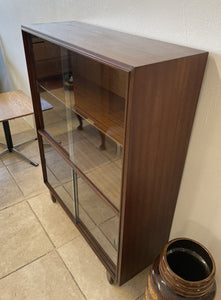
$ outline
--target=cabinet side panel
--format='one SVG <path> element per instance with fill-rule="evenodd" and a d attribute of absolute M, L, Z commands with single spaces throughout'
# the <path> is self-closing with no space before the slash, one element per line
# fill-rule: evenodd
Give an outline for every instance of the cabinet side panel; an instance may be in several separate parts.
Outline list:
<path fill-rule="evenodd" d="M 198 55 L 151 65 L 135 69 L 133 91 L 131 99 L 126 138 L 126 153 L 127 161 L 125 162 L 127 171 L 123 198 L 121 218 L 121 245 L 118 264 L 118 283 L 122 284 L 128 280 L 151 263 L 160 252 L 168 240 L 183 170 L 190 136 L 205 67 L 208 53 Z"/>
<path fill-rule="evenodd" d="M 42 115 L 40 98 L 36 82 L 36 72 L 35 63 L 32 44 L 32 36 L 24 31 L 22 31 L 23 42 L 25 53 L 26 60 L 29 79 L 30 88 L 34 112 L 35 121 L 37 132 L 38 143 L 40 152 L 42 169 L 44 182 L 46 182 L 47 177 L 46 170 L 43 146 L 42 139 L 38 131 L 40 129 L 44 128 L 44 124 Z"/>

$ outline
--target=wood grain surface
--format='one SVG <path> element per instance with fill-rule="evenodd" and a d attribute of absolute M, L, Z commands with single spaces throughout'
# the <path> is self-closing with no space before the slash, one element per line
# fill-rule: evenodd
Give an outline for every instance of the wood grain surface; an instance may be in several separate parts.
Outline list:
<path fill-rule="evenodd" d="M 85 119 L 99 130 L 119 144 L 123 146 L 124 138 L 124 121 L 125 103 L 125 99 L 99 86 L 92 82 L 81 77 L 78 77 L 76 86 L 70 91 L 65 90 L 62 84 L 62 80 L 57 78 L 53 79 L 53 78 L 45 80 L 40 80 L 40 86 L 47 91 L 50 91 L 51 94 L 65 104 L 66 100 L 64 99 L 70 98 L 71 103 L 73 111 Z"/>
<path fill-rule="evenodd" d="M 26 95 L 23 91 L 19 90 L 15 90 L 15 91 L 8 92 L 0 94 L 0 122 L 21 117 L 28 115 L 33 114 L 33 109 L 32 102 L 31 98 Z"/>
<path fill-rule="evenodd" d="M 208 53 L 199 55 L 139 68 L 135 72 L 135 79 L 130 106 L 126 136 L 126 160 L 123 165 L 128 167 L 125 175 L 124 196 L 122 200 L 121 212 L 121 248 L 119 258 L 120 267 L 118 280 L 123 283 L 150 264 L 159 253 L 168 240 L 181 180 L 197 103 Z"/>
<path fill-rule="evenodd" d="M 69 22 L 43 24 L 23 25 L 22 28 L 25 31 L 64 47 L 71 50 L 84 54 L 111 64 L 121 66 L 121 67 L 130 71 L 132 67 L 136 67 L 148 64 L 158 63 L 162 61 L 174 59 L 195 54 L 202 53 L 202 51 L 190 48 L 146 38 L 109 29 L 97 26 L 74 21 Z"/>
<path fill-rule="evenodd" d="M 83 224 L 75 224 L 79 229 L 90 245 L 107 269 L 116 284 L 121 285 L 148 266 L 161 251 L 164 245 L 168 240 L 181 180 L 196 109 L 208 53 L 203 51 L 132 35 L 78 22 L 66 22 L 62 23 L 39 24 L 22 26 L 25 48 L 38 134 L 46 138 L 48 142 L 105 203 L 111 207 L 120 218 L 118 258 L 116 267 L 92 234 L 88 232 Z M 45 132 L 40 103 L 37 81 L 43 78 L 38 78 L 35 59 L 31 44 L 37 39 L 32 35 L 69 50 L 73 51 L 73 55 L 81 55 L 107 66 L 128 72 L 128 76 L 122 77 L 121 82 L 125 82 L 124 87 L 117 84 L 107 93 L 106 89 L 109 85 L 110 72 L 103 72 L 103 80 L 98 82 L 98 76 L 93 76 L 91 72 L 82 73 L 82 69 L 93 70 L 96 65 L 83 59 L 78 61 L 83 66 L 79 69 L 79 76 L 85 78 L 76 86 L 76 100 L 72 106 L 73 110 L 83 117 L 92 120 L 91 124 L 114 140 L 123 145 L 123 172 L 120 192 L 107 179 L 104 184 L 105 176 L 99 173 L 91 173 L 96 179 L 96 185 L 74 164 L 52 137 Z M 112 196 L 105 197 L 102 188 L 115 189 L 113 193 L 121 194 L 120 211 L 110 202 Z M 46 169 L 41 137 L 39 143 L 45 181 L 52 193 L 56 194 L 47 181 Z M 110 134 L 105 128 L 106 124 L 113 127 L 115 123 L 121 130 L 122 134 Z M 111 114 L 102 112 L 102 98 L 107 105 L 117 108 Z M 40 53 L 36 60 L 48 58 L 48 53 Z M 61 86 L 55 90 L 60 93 L 65 88 Z M 117 196 L 113 195 L 116 199 L 111 201 L 116 205 Z M 100 100 L 96 102 L 97 95 L 101 95 Z M 107 167 L 103 172 L 109 172 Z M 44 49 L 42 43 L 39 48 Z M 114 175 L 117 181 L 121 181 Z"/>

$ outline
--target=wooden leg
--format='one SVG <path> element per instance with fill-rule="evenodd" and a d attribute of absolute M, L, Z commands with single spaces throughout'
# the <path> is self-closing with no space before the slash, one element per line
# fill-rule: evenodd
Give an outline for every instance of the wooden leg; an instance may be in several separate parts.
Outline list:
<path fill-rule="evenodd" d="M 104 134 L 100 131 L 99 131 L 101 139 L 101 145 L 99 146 L 100 150 L 106 150 L 105 138 L 105 134 Z"/>
<path fill-rule="evenodd" d="M 83 130 L 83 124 L 82 117 L 77 114 L 76 114 L 80 124 L 77 128 L 79 130 Z"/>
<path fill-rule="evenodd" d="M 101 139 L 101 145 L 99 147 L 100 150 L 106 150 L 105 135 L 106 134 L 103 134 L 100 130 L 99 132 Z M 83 130 L 83 124 L 82 117 L 80 115 L 76 114 L 77 117 L 79 122 L 79 126 L 76 128 L 79 130 Z"/>
<path fill-rule="evenodd" d="M 13 151 L 13 145 L 11 133 L 8 119 L 7 121 L 3 121 L 3 125 L 5 136 L 5 138 L 7 143 L 8 151 L 11 152 Z"/>
<path fill-rule="evenodd" d="M 52 202 L 56 203 L 56 199 L 51 193 L 51 198 Z"/>
<path fill-rule="evenodd" d="M 108 282 L 112 285 L 113 283 L 114 285 L 114 280 L 108 271 L 106 271 L 106 274 Z"/>

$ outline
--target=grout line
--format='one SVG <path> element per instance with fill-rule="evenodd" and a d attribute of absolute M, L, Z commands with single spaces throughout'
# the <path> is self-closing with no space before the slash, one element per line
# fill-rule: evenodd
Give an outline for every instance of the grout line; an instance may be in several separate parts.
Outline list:
<path fill-rule="evenodd" d="M 30 198 L 25 200 L 29 206 L 31 210 L 37 219 L 41 226 L 44 231 L 51 242 L 54 248 L 55 249 L 56 249 L 60 248 L 76 239 L 77 238 L 81 236 L 80 233 L 76 236 L 68 241 L 62 244 L 63 245 L 56 246 L 50 237 L 48 233 L 41 222 L 39 218 L 33 209 L 28 201 L 29 200 L 33 198 Z M 59 203 L 54 203 L 54 205 L 58 204 L 59 206 Z M 73 226 L 74 227 L 75 227 L 74 223 Z M 33 199 L 35 197 L 34 195 Z"/>
<path fill-rule="evenodd" d="M 145 300 L 145 293 L 142 293 L 141 295 L 134 299 L 135 300 Z"/>
<path fill-rule="evenodd" d="M 36 261 L 42 258 L 50 253 L 54 251 L 54 250 L 55 249 L 51 250 L 40 256 L 36 258 L 30 262 L 18 268 L 7 274 L 2 277 L 0 277 L 0 281 L 1 280 L 20 270 L 31 264 Z"/>
<path fill-rule="evenodd" d="M 25 196 L 24 197 L 25 200 L 29 200 L 36 197 L 44 194 L 49 192 L 49 190 L 47 187 L 46 189 L 41 191 L 42 192 L 35 191 L 37 192 L 33 192 Z M 43 186 L 46 187 L 46 185 Z M 42 181 L 44 184 L 43 180 Z"/>
<path fill-rule="evenodd" d="M 8 167 L 8 166 L 5 165 L 6 168 L 8 172 L 12 178 L 14 182 L 17 186 L 21 193 L 24 198 L 25 196 L 23 192 L 17 182 L 13 174 Z"/>
<path fill-rule="evenodd" d="M 30 194 L 25 196 L 24 199 L 25 200 L 27 201 L 39 196 L 40 196 L 47 193 L 49 194 L 49 191 L 48 190 L 44 190 L 41 192 L 36 193 L 38 194 Z"/>
<path fill-rule="evenodd" d="M 65 246 L 69 243 L 74 241 L 76 239 L 80 237 L 81 237 L 81 235 L 79 231 L 78 230 L 79 234 L 78 235 L 66 242 L 61 245 L 60 245 L 56 247 L 55 247 L 58 251 L 58 249 L 63 247 L 64 246 Z M 73 226 L 75 227 L 74 223 Z"/>
<path fill-rule="evenodd" d="M 4 210 L 12 207 L 25 201 L 26 201 L 26 199 L 22 199 L 22 200 L 17 201 L 19 202 L 12 203 L 12 204 L 5 207 L 0 208 L 0 212 Z"/>
<path fill-rule="evenodd" d="M 26 200 L 27 203 L 34 215 L 42 228 L 45 233 L 49 239 L 49 240 L 52 244 L 54 248 L 55 250 L 56 248 L 56 247 L 54 243 L 45 229 L 36 213 L 35 212 L 32 208 L 28 200 Z"/>
<path fill-rule="evenodd" d="M 7 171 L 9 173 L 10 177 L 18 188 L 21 193 L 22 199 L 7 206 L 2 208 L 0 206 L 0 211 L 1 211 L 8 208 L 12 207 L 24 201 L 26 201 L 40 195 L 45 193 L 45 191 L 39 193 L 27 195 L 25 196 L 17 182 L 13 175 L 13 174 L 8 168 L 5 164 L 4 167 Z"/>
<path fill-rule="evenodd" d="M 67 270 L 75 283 L 81 293 L 85 300 L 87 300 L 87 297 L 86 296 L 78 284 L 76 280 L 73 275 L 64 261 L 62 257 L 58 251 L 58 249 L 55 249 L 56 252 L 60 258 L 64 265 Z"/>

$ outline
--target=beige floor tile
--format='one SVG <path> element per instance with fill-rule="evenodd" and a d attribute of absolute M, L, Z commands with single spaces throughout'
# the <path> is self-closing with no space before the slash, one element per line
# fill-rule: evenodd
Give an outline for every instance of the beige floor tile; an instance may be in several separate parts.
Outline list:
<path fill-rule="evenodd" d="M 84 209 L 83 209 L 82 205 L 79 204 L 79 214 L 80 218 L 83 222 L 86 227 L 90 230 L 94 228 L 95 228 L 96 225 L 95 224 Z M 61 192 L 60 195 L 63 200 L 64 199 L 68 199 L 68 197 L 66 194 L 67 192 L 69 196 L 69 200 L 70 198 L 72 202 L 73 203 L 74 194 L 73 189 L 73 181 L 66 182 L 68 183 L 63 184 L 63 192 L 65 196 L 64 198 Z M 74 204 L 72 204 L 72 208 L 73 206 Z M 70 204 L 70 199 L 69 202 Z M 59 192 L 58 193 L 59 195 Z"/>
<path fill-rule="evenodd" d="M 40 162 L 40 157 L 38 147 L 38 143 L 37 141 L 33 141 L 31 142 L 26 144 L 16 148 L 16 149 L 24 155 L 38 163 Z M 6 166 L 20 162 L 22 162 L 22 161 L 28 164 L 30 163 L 28 162 L 16 154 L 12 152 L 13 153 L 8 153 L 3 156 L 2 159 L 2 160 Z M 19 140 L 22 142 L 29 139 L 29 138 L 23 139 L 25 138 Z M 29 137 L 31 138 L 33 137 Z M 33 158 L 34 156 L 34 160 Z"/>
<path fill-rule="evenodd" d="M 142 294 L 142 295 L 135 299 L 136 300 L 145 300 L 145 293 Z"/>
<path fill-rule="evenodd" d="M 64 188 L 72 198 L 73 196 L 73 192 L 74 194 L 73 189 L 73 181 L 71 178 L 71 180 L 67 182 L 64 184 L 63 185 Z"/>
<path fill-rule="evenodd" d="M 60 120 L 62 121 L 55 122 L 48 124 L 45 125 L 45 129 L 57 140 L 57 136 L 64 135 L 62 134 L 67 134 L 67 124 L 65 120 Z M 55 115 L 55 119 L 56 121 L 56 117 Z"/>
<path fill-rule="evenodd" d="M 1 143 L 5 143 L 5 140 L 3 127 L 3 123 L 1 121 L 0 128 L 0 141 Z"/>
<path fill-rule="evenodd" d="M 74 161 L 81 171 L 85 172 L 91 170 L 92 170 L 96 167 L 101 166 L 109 161 L 109 157 L 105 156 L 104 152 L 99 150 L 99 148 L 95 147 L 90 141 L 85 138 L 74 144 Z"/>
<path fill-rule="evenodd" d="M 80 204 L 78 208 L 79 212 L 79 215 L 80 219 L 89 231 L 90 231 L 96 227 L 96 225 L 93 221 L 88 214 Z"/>
<path fill-rule="evenodd" d="M 51 150 L 52 151 L 47 151 L 45 154 L 46 163 L 48 167 L 52 173 L 61 183 L 69 181 L 72 177 L 72 169 L 52 147 Z"/>
<path fill-rule="evenodd" d="M 115 162 L 116 161 L 112 161 L 95 168 L 90 171 L 86 172 L 87 177 L 91 180 L 110 201 L 119 209 L 120 209 L 121 184 L 121 170 Z"/>
<path fill-rule="evenodd" d="M 14 134 L 12 133 L 13 144 L 16 145 L 18 144 L 37 137 L 36 131 L 32 128 L 30 127 L 29 129 L 24 131 L 18 132 Z"/>
<path fill-rule="evenodd" d="M 11 120 L 9 122 L 11 133 L 12 135 L 23 132 L 28 131 L 31 129 L 33 129 L 24 118 L 19 118 Z"/>
<path fill-rule="evenodd" d="M 23 202 L 18 204 L 4 210 L 0 211 L 0 245 L 1 243 L 0 252 L 0 277 L 2 277 L 24 265 L 43 255 L 52 249 L 53 247 L 50 241 L 28 205 L 26 202 Z"/>
<path fill-rule="evenodd" d="M 14 135 L 18 133 L 24 132 L 29 130 L 33 128 L 23 119 L 25 118 L 18 118 L 16 119 L 10 120 L 9 123 L 11 134 Z M 0 126 L 0 142 L 5 143 L 5 137 L 3 127 L 3 122 Z"/>
<path fill-rule="evenodd" d="M 79 237 L 58 249 L 59 253 L 74 277 L 77 283 L 80 288 L 84 293 L 88 299 L 93 300 L 114 300 L 112 299 L 121 300 L 133 300 L 140 296 L 144 292 L 146 283 L 147 269 L 140 273 L 121 287 L 114 286 L 109 284 L 106 278 L 106 273 L 105 269 L 101 263 L 87 244 L 82 237 Z"/>
<path fill-rule="evenodd" d="M 2 209 L 11 205 L 19 202 L 23 200 L 24 198 L 23 194 L 22 193 L 15 182 L 13 178 L 10 174 L 7 169 L 3 164 L 4 163 L 0 162 L 0 209 Z"/>
<path fill-rule="evenodd" d="M 29 125 L 24 119 L 25 118 L 16 118 L 18 119 L 10 120 L 9 122 L 13 143 L 15 145 L 31 139 L 36 137 L 36 130 Z M 31 142 L 23 146 L 16 148 L 18 150 L 22 152 L 22 153 L 30 158 L 37 155 L 39 156 L 39 153 L 37 145 L 37 141 L 35 142 Z M 22 158 L 13 153 L 9 153 L 3 156 L 2 155 L 2 160 L 6 166 L 7 165 L 13 164 L 23 160 Z M 6 143 L 4 133 L 1 125 L 0 128 L 0 142 L 7 144 Z M 0 151 L 4 149 L 2 146 Z"/>
<path fill-rule="evenodd" d="M 112 217 L 114 218 L 109 219 L 101 224 L 99 226 L 100 229 L 108 239 L 114 247 L 116 250 L 118 247 L 118 241 L 119 223 L 119 217 L 117 216 Z"/>
<path fill-rule="evenodd" d="M 58 122 L 66 119 L 66 108 L 65 104 L 53 96 L 46 91 L 41 93 L 41 97 L 44 99 L 53 106 L 53 109 L 48 110 L 43 112 L 43 114 L 45 121 L 44 123 L 47 124 Z"/>
<path fill-rule="evenodd" d="M 96 148 L 98 149 L 101 144 L 101 137 L 98 130 L 93 126 L 87 123 L 85 119 L 83 128 L 82 135 L 92 143 L 93 143 Z M 110 160 L 120 159 L 118 158 L 122 156 L 119 154 L 117 154 L 117 144 L 113 141 L 107 136 L 105 136 L 105 143 L 106 149 L 101 153 L 104 155 Z"/>
<path fill-rule="evenodd" d="M 55 190 L 58 195 L 62 199 L 64 203 L 69 209 L 74 216 L 75 214 L 74 195 L 70 185 L 74 186 L 73 185 L 73 181 L 71 181 L 55 188 Z M 94 228 L 95 226 L 95 224 L 88 215 L 82 207 L 83 206 L 79 205 L 79 213 L 80 217 L 84 224 L 89 230 Z"/>
<path fill-rule="evenodd" d="M 87 184 L 80 178 L 78 178 L 78 191 L 79 203 L 91 219 L 97 224 L 103 223 L 104 221 L 115 216 L 115 214 L 111 208 L 107 206 Z"/>
<path fill-rule="evenodd" d="M 84 299 L 78 287 L 82 289 L 88 300 L 142 300 L 146 282 L 146 270 L 121 287 L 111 286 L 106 279 L 106 270 L 65 213 L 58 203 L 54 204 L 51 200 L 49 192 L 43 182 L 41 166 L 35 168 L 14 154 L 7 154 L 0 161 L 0 209 L 7 208 L 0 212 L 0 279 L 0 299 L 5 300 L 41 299 L 45 300 Z M 117 238 L 118 221 L 115 215 L 102 201 L 98 200 L 96 196 L 91 198 L 91 191 L 85 190 L 85 186 L 82 182 L 79 187 L 80 210 L 80 217 L 86 226 L 111 256 L 116 261 L 116 252 L 110 244 L 115 245 Z M 74 130 L 72 134 L 74 141 L 78 143 L 75 149 L 78 162 L 84 170 L 90 168 L 90 161 L 98 167 L 112 160 L 116 165 L 116 159 L 120 160 L 116 153 L 116 145 L 106 139 L 106 150 L 101 152 L 98 148 L 101 142 L 99 132 L 86 124 L 84 120 L 84 131 Z M 65 166 L 51 152 L 51 147 L 46 145 L 45 149 L 54 174 L 48 169 L 48 174 L 52 185 L 66 200 L 68 205 L 73 209 L 72 187 L 72 179 L 69 183 L 70 175 L 70 168 Z M 69 152 L 69 146 L 67 132 L 65 120 L 66 113 L 60 105 L 47 113 L 46 126 Z M 19 143 L 35 136 L 35 132 L 24 118 L 9 121 L 14 144 Z M 37 140 L 18 149 L 25 155 L 37 162 L 40 162 Z M 70 274 L 57 253 L 53 251 L 53 246 L 49 239 L 54 243 L 74 278 Z M 90 149 L 89 158 L 82 156 L 82 148 Z M 2 126 L 0 126 L 0 142 L 5 142 Z M 75 130 L 79 124 L 77 118 L 72 126 Z M 53 120 L 56 112 L 59 124 Z M 108 180 L 104 179 L 104 187 Z M 4 148 L 0 146 L 0 152 Z"/>
<path fill-rule="evenodd" d="M 72 214 L 73 215 L 75 215 L 75 208 L 74 201 L 73 196 L 74 198 L 73 193 L 71 197 L 70 195 L 64 188 L 62 184 L 61 185 L 54 188 L 59 197 L 61 198 L 64 203 L 65 204 Z"/>
<path fill-rule="evenodd" d="M 65 267 L 59 256 L 54 252 L 52 252 L 28 265 L 14 273 L 6 277 L 0 281 L 0 299 L 3 300 L 55 300 L 81 300 L 85 299 L 82 295 L 79 289 L 70 274 Z"/>
<path fill-rule="evenodd" d="M 83 183 L 81 179 L 79 179 L 79 184 L 78 188 L 79 202 L 79 218 L 89 230 L 110 257 L 115 264 L 117 261 L 117 253 L 114 247 L 117 243 L 116 242 L 118 239 L 118 224 L 115 222 L 111 222 L 104 225 L 105 235 L 98 227 L 98 225 L 103 225 L 103 222 L 110 220 L 110 218 L 114 218 L 115 216 L 112 210 L 104 204 L 102 200 L 98 199 L 98 196 L 87 186 Z M 67 191 L 72 192 L 71 186 L 69 182 L 65 186 Z M 67 199 L 64 193 L 62 196 L 56 188 L 58 193 L 61 197 L 61 199 Z M 112 228 L 108 230 L 108 224 Z M 110 238 L 108 235 L 110 232 Z M 113 243 L 111 246 L 111 241 Z M 73 199 L 72 204 L 73 206 Z"/>
<path fill-rule="evenodd" d="M 8 168 L 13 177 L 23 193 L 25 197 L 39 194 L 39 192 L 47 191 L 48 190 L 45 185 L 43 181 L 42 170 L 41 166 L 35 167 L 23 161 L 18 163 L 14 164 L 8 166 Z M 38 157 L 35 157 L 31 158 L 35 161 L 37 161 Z M 55 180 L 56 182 L 56 178 L 52 175 L 49 177 Z"/>
<path fill-rule="evenodd" d="M 117 264 L 117 252 L 116 250 L 105 235 L 104 234 L 98 227 L 97 227 L 92 230 L 91 231 L 92 234 L 98 242 L 108 255 L 115 264 Z"/>
<path fill-rule="evenodd" d="M 50 124 L 61 122 L 65 120 L 66 116 L 66 111 L 65 104 L 64 106 L 61 102 L 60 104 L 58 99 L 54 104 L 53 101 L 49 101 L 47 100 L 52 106 L 53 104 L 53 109 L 46 111 L 43 114 L 44 119 L 44 123 L 46 127 Z"/>
<path fill-rule="evenodd" d="M 49 193 L 44 193 L 40 195 L 32 198 L 28 201 L 34 211 L 38 217 L 41 223 L 50 237 L 55 246 L 58 247 L 70 241 L 80 234 L 75 226 L 69 218 L 61 207 L 59 203 L 53 203 Z"/>
<path fill-rule="evenodd" d="M 35 145 L 30 145 L 27 145 L 17 148 L 16 149 L 28 158 L 32 160 L 37 163 L 40 163 L 40 156 L 38 152 L 38 149 L 37 151 L 35 150 L 32 151 L 32 149 L 37 149 Z M 9 152 L 2 157 L 2 162 L 3 162 L 5 166 L 7 166 L 21 162 L 22 163 L 29 165 L 30 163 L 23 158 L 18 155 L 14 152 L 9 153 Z M 36 143 L 35 141 L 34 144 Z M 27 146 L 27 150 L 26 148 Z"/>

